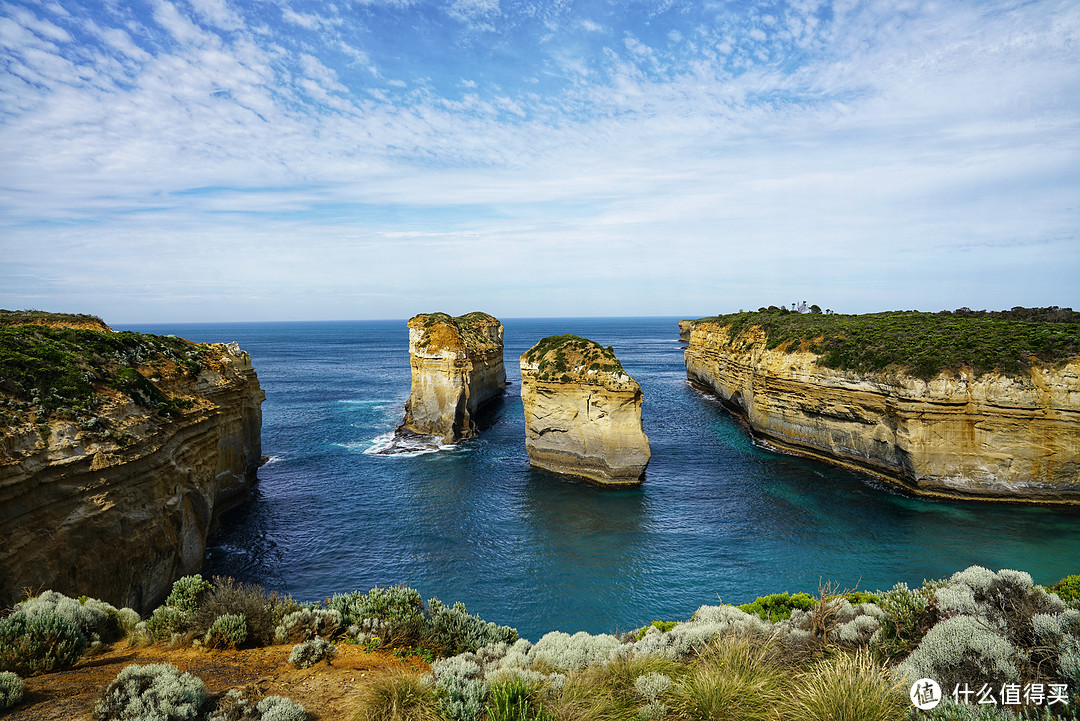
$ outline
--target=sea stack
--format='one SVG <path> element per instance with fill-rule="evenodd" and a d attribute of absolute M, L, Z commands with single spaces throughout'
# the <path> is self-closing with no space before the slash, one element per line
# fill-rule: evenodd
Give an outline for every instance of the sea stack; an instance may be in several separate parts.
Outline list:
<path fill-rule="evenodd" d="M 475 416 L 480 406 L 503 393 L 507 383 L 503 359 L 503 326 L 499 320 L 484 312 L 474 312 L 454 318 L 445 313 L 418 314 L 408 321 L 410 362 L 412 374 L 411 391 L 406 404 L 405 420 L 397 430 L 398 436 L 411 434 L 438 437 L 445 445 L 472 437 L 476 434 Z"/>
<path fill-rule="evenodd" d="M 531 465 L 553 471 L 579 476 L 600 486 L 640 484 L 651 455 L 648 439 L 643 430 L 641 414 L 642 392 L 638 383 L 625 372 L 610 346 L 606 349 L 593 341 L 573 335 L 545 337 L 521 356 L 520 363 L 522 381 L 521 392 L 526 424 L 526 447 Z"/>

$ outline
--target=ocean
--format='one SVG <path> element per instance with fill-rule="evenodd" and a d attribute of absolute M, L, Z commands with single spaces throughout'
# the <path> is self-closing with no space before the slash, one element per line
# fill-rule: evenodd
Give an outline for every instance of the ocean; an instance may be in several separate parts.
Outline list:
<path fill-rule="evenodd" d="M 743 603 L 770 592 L 816 592 L 821 584 L 870 591 L 947 576 L 972 564 L 1029 571 L 1037 583 L 1048 584 L 1080 570 L 1080 514 L 1077 510 L 915 499 L 856 473 L 757 447 L 717 400 L 687 385 L 675 318 L 503 319 L 508 387 L 476 439 L 431 453 L 377 455 L 402 418 L 410 384 L 406 321 L 128 325 L 117 329 L 177 335 L 199 342 L 237 341 L 250 354 L 264 390 L 262 448 L 268 458 L 252 501 L 229 512 L 209 544 L 205 575 L 220 574 L 285 592 L 304 602 L 383 585 L 406 584 L 447 603 L 461 602 L 487 620 L 514 627 L 533 642 L 548 631 L 622 632 L 659 620 L 686 620 L 701 604 Z M 571 332 L 610 346 L 644 391 L 643 420 L 653 454 L 642 486 L 631 489 L 604 489 L 528 466 L 517 358 L 542 336 Z"/>

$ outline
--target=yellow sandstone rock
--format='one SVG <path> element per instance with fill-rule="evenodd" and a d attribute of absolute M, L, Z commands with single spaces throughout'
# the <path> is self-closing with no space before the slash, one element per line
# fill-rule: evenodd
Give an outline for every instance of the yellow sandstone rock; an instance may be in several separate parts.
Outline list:
<path fill-rule="evenodd" d="M 504 392 L 506 380 L 503 358 L 503 325 L 495 318 L 483 312 L 475 312 L 453 318 L 445 313 L 419 314 L 408 321 L 410 362 L 412 373 L 412 382 L 404 421 L 397 432 L 440 437 L 443 443 L 449 444 L 474 436 L 476 432 L 475 416 L 481 406 Z"/>
<path fill-rule="evenodd" d="M 754 436 L 782 450 L 857 469 L 901 485 L 922 496 L 1080 504 L 1080 361 L 1074 360 L 1058 368 L 1034 367 L 1020 378 L 990 372 L 976 378 L 971 371 L 943 372 L 928 381 L 901 373 L 863 374 L 820 367 L 813 352 L 767 349 L 765 333 L 755 325 L 738 337 L 729 337 L 730 326 L 705 321 L 694 324 L 685 354 L 687 377 L 693 383 L 712 392 L 748 424 Z"/>
<path fill-rule="evenodd" d="M 522 397 L 526 424 L 526 447 L 531 464 L 548 470 L 580 476 L 599 485 L 632 485 L 640 483 L 650 458 L 649 441 L 643 430 L 641 415 L 642 391 L 638 383 L 625 372 L 610 348 L 605 349 L 593 341 L 571 335 L 546 337 L 521 356 Z"/>

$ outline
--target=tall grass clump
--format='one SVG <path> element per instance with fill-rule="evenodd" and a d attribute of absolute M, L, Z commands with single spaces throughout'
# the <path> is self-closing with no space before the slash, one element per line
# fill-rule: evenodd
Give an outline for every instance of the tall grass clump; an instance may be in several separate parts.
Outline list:
<path fill-rule="evenodd" d="M 824 658 L 812 664 L 810 668 L 795 677 L 793 683 L 785 684 L 784 697 L 778 704 L 779 716 L 787 721 L 901 721 L 907 718 L 910 706 L 905 687 L 893 679 L 887 668 L 875 662 L 868 652 L 860 650 L 854 653 L 841 653 Z"/>
<path fill-rule="evenodd" d="M 678 717 L 690 721 L 765 721 L 772 718 L 772 713 L 788 680 L 788 675 L 779 663 L 776 647 L 770 643 L 742 635 L 733 635 L 715 640 L 691 665 L 687 674 L 674 684 L 671 704 Z"/>
<path fill-rule="evenodd" d="M 488 700 L 485 710 L 487 721 L 546 721 L 550 718 L 545 709 L 541 697 L 540 688 L 519 676 L 510 676 L 491 684 Z"/>
<path fill-rule="evenodd" d="M 435 685 L 423 676 L 405 672 L 395 672 L 378 676 L 365 686 L 361 695 L 359 709 L 350 721 L 443 721 L 444 717 L 440 713 L 439 699 Z"/>

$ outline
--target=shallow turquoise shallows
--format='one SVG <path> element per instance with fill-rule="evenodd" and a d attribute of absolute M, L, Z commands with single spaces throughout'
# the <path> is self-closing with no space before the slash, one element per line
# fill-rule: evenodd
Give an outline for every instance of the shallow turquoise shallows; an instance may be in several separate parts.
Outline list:
<path fill-rule="evenodd" d="M 379 585 L 407 584 L 449 603 L 460 601 L 486 619 L 515 627 L 533 641 L 548 630 L 607 632 L 631 630 L 656 619 L 685 620 L 701 604 L 742 603 L 775 591 L 816 591 L 822 581 L 867 591 L 943 577 L 971 565 L 1028 570 L 1043 585 L 1080 571 L 1080 511 L 920 500 L 904 496 L 850 472 L 757 448 L 717 401 L 687 386 L 675 318 L 614 319 L 504 319 L 508 390 L 480 436 L 455 448 L 421 455 L 385 456 L 370 453 L 401 420 L 410 382 L 405 321 L 128 326 L 132 330 L 175 334 L 197 341 L 236 341 L 250 353 L 267 397 L 263 407 L 263 453 L 269 456 L 254 500 L 228 514 L 210 546 L 207 571 L 281 590 L 306 601 Z M 517 358 L 542 336 L 571 332 L 610 346 L 644 391 L 643 417 L 653 454 L 643 486 L 630 490 L 604 490 L 528 467 Z"/>

